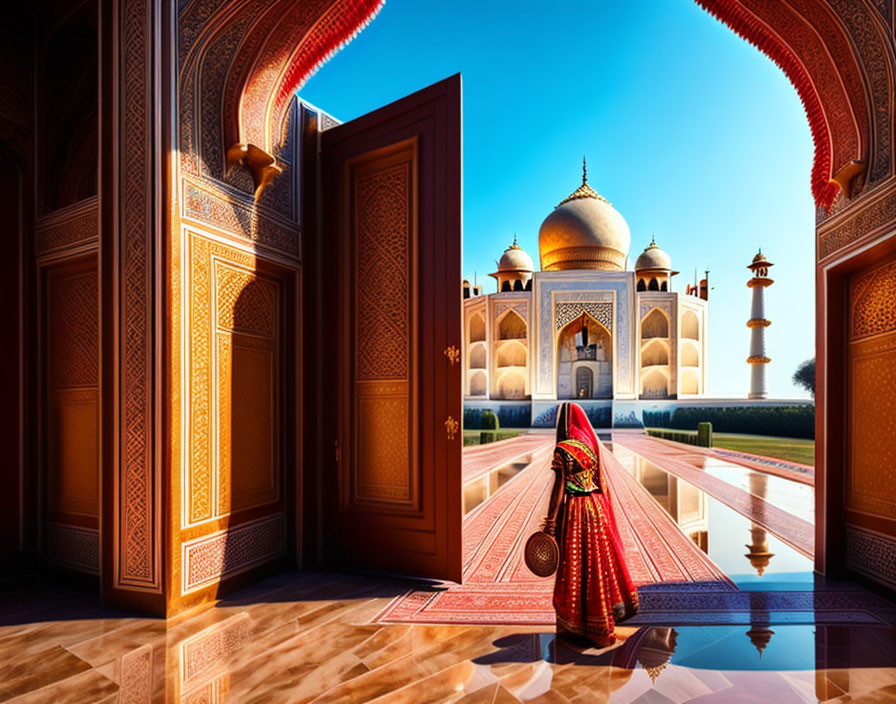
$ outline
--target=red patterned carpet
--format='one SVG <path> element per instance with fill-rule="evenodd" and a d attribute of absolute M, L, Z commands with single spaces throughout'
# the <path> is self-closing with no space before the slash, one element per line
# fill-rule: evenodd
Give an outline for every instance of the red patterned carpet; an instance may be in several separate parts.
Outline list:
<path fill-rule="evenodd" d="M 695 452 L 696 448 L 649 437 L 645 434 L 613 433 L 613 440 L 660 467 L 701 489 L 758 525 L 764 528 L 806 556 L 813 557 L 814 547 L 814 528 L 811 523 L 795 516 L 747 492 L 703 471 L 701 464 L 706 452 Z"/>
<path fill-rule="evenodd" d="M 542 435 L 540 446 L 526 447 L 536 453 L 536 461 L 464 518 L 464 583 L 428 591 L 416 590 L 397 598 L 376 619 L 382 622 L 454 623 L 512 623 L 549 626 L 555 619 L 551 601 L 554 578 L 540 579 L 530 573 L 523 562 L 523 546 L 529 535 L 539 527 L 546 511 L 553 475 L 550 469 L 551 435 Z M 734 590 L 733 585 L 719 568 L 684 534 L 656 501 L 610 454 L 606 453 L 608 482 L 633 579 L 639 584 L 711 582 L 720 590 Z M 492 457 L 499 465 L 519 455 L 519 446 L 508 440 L 503 450 Z"/>

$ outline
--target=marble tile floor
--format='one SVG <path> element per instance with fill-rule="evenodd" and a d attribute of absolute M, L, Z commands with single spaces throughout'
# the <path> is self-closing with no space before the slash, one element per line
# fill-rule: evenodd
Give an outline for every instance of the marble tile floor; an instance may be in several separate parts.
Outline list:
<path fill-rule="evenodd" d="M 734 626 L 620 626 L 620 644 L 607 650 L 581 650 L 556 639 L 551 628 L 517 626 L 374 624 L 372 619 L 396 596 L 409 588 L 408 582 L 325 573 L 286 573 L 226 597 L 216 607 L 193 616 L 166 622 L 100 608 L 86 587 L 34 584 L 0 595 L 0 702 L 405 702 L 463 702 L 467 704 L 633 702 L 644 704 L 739 702 L 896 702 L 896 628 L 886 625 L 841 625 L 777 622 L 773 612 L 765 620 Z"/>

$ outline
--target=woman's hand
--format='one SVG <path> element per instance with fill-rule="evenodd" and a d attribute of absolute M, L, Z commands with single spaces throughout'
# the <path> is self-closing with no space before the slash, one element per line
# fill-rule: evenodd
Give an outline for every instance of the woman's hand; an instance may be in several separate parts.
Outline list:
<path fill-rule="evenodd" d="M 543 532 L 553 537 L 554 537 L 555 533 L 556 521 L 553 519 L 545 518 L 544 523 L 542 529 Z"/>

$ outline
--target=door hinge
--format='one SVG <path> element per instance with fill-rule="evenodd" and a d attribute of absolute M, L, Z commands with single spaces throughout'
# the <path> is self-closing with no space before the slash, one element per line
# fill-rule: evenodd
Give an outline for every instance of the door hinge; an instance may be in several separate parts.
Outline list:
<path fill-rule="evenodd" d="M 444 353 L 447 358 L 452 366 L 458 363 L 460 358 L 460 350 L 456 346 L 452 345 L 444 349 Z"/>
<path fill-rule="evenodd" d="M 459 423 L 450 415 L 445 421 L 445 425 L 447 433 L 448 440 L 454 440 L 458 431 L 459 427 Z"/>

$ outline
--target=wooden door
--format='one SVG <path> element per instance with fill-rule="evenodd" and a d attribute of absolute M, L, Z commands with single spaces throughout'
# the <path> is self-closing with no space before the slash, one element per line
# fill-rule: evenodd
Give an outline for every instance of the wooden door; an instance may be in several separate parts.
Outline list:
<path fill-rule="evenodd" d="M 892 557 L 896 536 L 896 473 L 893 469 L 896 458 L 893 438 L 896 431 L 896 256 L 892 254 L 852 274 L 848 280 L 849 322 L 847 337 L 847 458 L 844 482 L 847 563 L 849 567 L 891 587 L 896 586 Z"/>
<path fill-rule="evenodd" d="M 325 260 L 330 283 L 322 288 L 331 301 L 323 306 L 333 314 L 323 322 L 324 347 L 333 349 L 324 393 L 332 395 L 328 420 L 332 428 L 334 471 L 326 484 L 324 561 L 348 567 L 461 581 L 461 450 L 462 446 L 461 315 L 461 76 L 456 75 L 367 115 L 322 133 Z"/>

